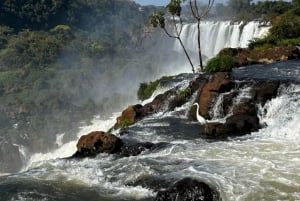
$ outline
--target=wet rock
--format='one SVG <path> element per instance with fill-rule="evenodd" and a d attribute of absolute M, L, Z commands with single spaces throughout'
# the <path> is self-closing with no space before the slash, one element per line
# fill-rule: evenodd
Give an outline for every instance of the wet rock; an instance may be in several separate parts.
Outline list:
<path fill-rule="evenodd" d="M 174 89 L 170 90 L 168 90 L 168 91 L 155 97 L 153 101 L 145 105 L 142 110 L 143 111 L 143 115 L 144 117 L 160 111 L 166 110 L 168 107 L 169 102 L 170 98 L 176 96 L 176 90 Z"/>
<path fill-rule="evenodd" d="M 253 92 L 252 96 L 254 101 L 264 104 L 266 101 L 276 97 L 280 83 L 279 81 L 257 81 L 253 87 Z"/>
<path fill-rule="evenodd" d="M 220 200 L 218 193 L 213 190 L 210 186 L 203 182 L 198 181 L 194 179 L 189 178 L 185 178 L 181 180 L 170 186 L 167 190 L 159 191 L 156 196 L 155 201 L 208 201 L 215 201 Z"/>
<path fill-rule="evenodd" d="M 213 140 L 220 139 L 224 139 L 228 137 L 229 136 L 233 135 L 235 132 L 235 131 L 234 127 L 230 127 L 224 123 L 216 122 L 210 122 L 206 124 L 205 123 L 205 127 L 204 131 L 205 135 L 203 137 L 207 139 L 215 139 Z"/>
<path fill-rule="evenodd" d="M 232 111 L 234 115 L 240 115 L 245 114 L 255 116 L 257 115 L 257 108 L 254 101 L 251 99 L 247 98 L 243 98 L 243 99 L 239 101 L 240 102 L 234 105 Z"/>
<path fill-rule="evenodd" d="M 234 131 L 233 134 L 236 135 L 241 135 L 250 133 L 258 130 L 260 126 L 259 124 L 259 120 L 257 116 L 247 115 L 248 114 L 244 114 L 240 115 L 233 115 L 227 118 L 225 124 Z"/>
<path fill-rule="evenodd" d="M 114 129 L 123 128 L 135 123 L 138 120 L 142 118 L 142 110 L 143 106 L 139 104 L 135 105 L 130 106 L 123 111 L 121 115 L 122 116 L 117 117 L 117 121 L 115 125 L 114 124 Z"/>
<path fill-rule="evenodd" d="M 227 92 L 231 90 L 234 86 L 234 84 L 231 79 L 230 73 L 226 72 L 218 72 L 213 75 L 212 74 L 209 80 L 204 86 L 201 92 L 197 101 L 199 105 L 199 111 L 200 115 L 204 117 L 205 119 L 209 119 L 210 117 L 209 112 L 212 107 L 214 99 L 216 98 L 219 93 Z"/>
<path fill-rule="evenodd" d="M 215 122 L 210 122 L 205 125 L 204 136 L 204 138 L 209 139 L 224 139 L 230 136 L 237 136 L 252 133 L 250 132 L 257 131 L 260 127 L 259 121 L 258 117 L 250 115 L 244 114 L 239 114 L 237 115 L 233 115 L 227 118 L 225 123 Z"/>
<path fill-rule="evenodd" d="M 126 157 L 132 156 L 136 156 L 140 154 L 141 152 L 151 149 L 154 145 L 154 143 L 148 142 L 139 142 L 141 143 L 137 143 L 132 145 L 124 145 L 121 149 L 120 155 Z"/>
<path fill-rule="evenodd" d="M 114 135 L 100 131 L 96 131 L 90 133 L 86 135 L 81 136 L 77 144 L 77 151 L 72 157 L 78 158 L 83 157 L 93 157 L 100 153 L 106 153 L 113 154 L 119 152 L 120 152 L 121 148 L 123 144 L 122 140 Z"/>

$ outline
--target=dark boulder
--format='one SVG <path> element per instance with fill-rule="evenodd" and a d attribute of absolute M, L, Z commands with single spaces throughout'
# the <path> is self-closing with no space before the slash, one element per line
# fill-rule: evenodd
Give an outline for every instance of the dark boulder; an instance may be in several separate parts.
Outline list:
<path fill-rule="evenodd" d="M 132 156 L 136 156 L 140 154 L 141 152 L 151 149 L 154 145 L 153 143 L 147 142 L 139 142 L 141 143 L 137 143 L 132 145 L 124 145 L 121 149 L 120 155 L 126 157 Z"/>
<path fill-rule="evenodd" d="M 143 115 L 144 117 L 160 111 L 167 110 L 170 98 L 176 96 L 176 90 L 174 89 L 170 90 L 169 90 L 162 94 L 157 95 L 152 102 L 149 103 L 144 106 L 142 110 L 143 111 Z"/>
<path fill-rule="evenodd" d="M 279 81 L 258 81 L 254 84 L 252 92 L 253 90 L 252 96 L 254 101 L 264 104 L 266 101 L 276 97 L 280 83 Z"/>
<path fill-rule="evenodd" d="M 250 115 L 243 114 L 239 114 L 237 115 L 233 115 L 227 118 L 225 123 L 214 122 L 210 122 L 205 125 L 205 130 L 204 135 L 203 137 L 207 139 L 223 139 L 230 136 L 237 136 L 252 133 L 250 132 L 256 131 L 260 128 L 259 121 L 258 117 Z"/>
<path fill-rule="evenodd" d="M 205 124 L 204 135 L 203 137 L 207 139 L 211 139 L 215 140 L 220 139 L 224 139 L 228 137 L 229 136 L 233 135 L 236 131 L 234 127 L 229 127 L 227 124 L 218 122 L 210 122 Z"/>
<path fill-rule="evenodd" d="M 232 108 L 233 115 L 239 115 L 246 114 L 248 115 L 257 116 L 257 108 L 255 103 L 252 99 L 246 98 L 242 98 L 237 104 L 233 105 L 233 110 Z"/>
<path fill-rule="evenodd" d="M 77 144 L 77 150 L 75 154 L 72 157 L 78 158 L 83 157 L 93 157 L 100 153 L 107 153 L 112 154 L 120 152 L 121 148 L 123 145 L 123 143 L 120 138 L 119 138 L 114 135 L 100 131 L 96 131 L 90 133 L 86 135 L 81 136 Z"/>
<path fill-rule="evenodd" d="M 243 114 L 241 115 L 233 115 L 227 118 L 225 123 L 227 126 L 228 127 L 234 130 L 234 135 L 241 135 L 250 133 L 258 130 L 260 126 L 259 125 L 259 120 L 257 116 Z"/>
<path fill-rule="evenodd" d="M 189 178 L 185 178 L 179 181 L 178 181 L 169 187 L 167 190 L 159 191 L 156 196 L 155 201 L 217 201 L 221 200 L 218 194 L 210 186 L 203 182 L 198 181 L 194 179 Z"/>

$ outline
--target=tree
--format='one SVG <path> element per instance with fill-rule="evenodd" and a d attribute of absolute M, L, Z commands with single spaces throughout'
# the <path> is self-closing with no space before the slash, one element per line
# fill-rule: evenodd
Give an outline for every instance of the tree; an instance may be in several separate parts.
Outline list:
<path fill-rule="evenodd" d="M 207 15 L 211 9 L 214 3 L 214 0 L 209 0 L 207 6 L 200 12 L 197 4 L 197 0 L 189 0 L 190 8 L 192 12 L 193 16 L 197 21 L 197 32 L 198 38 L 197 36 L 198 44 L 198 48 L 199 62 L 201 70 L 202 72 L 203 70 L 203 63 L 202 59 L 201 44 L 201 40 L 200 23 L 203 18 L 203 17 Z"/>
<path fill-rule="evenodd" d="M 168 13 L 171 14 L 171 20 L 173 24 L 175 30 L 175 34 L 173 35 L 169 33 L 165 26 L 165 21 L 164 13 L 162 12 L 155 12 L 150 16 L 150 20 L 151 24 L 155 27 L 159 27 L 163 29 L 169 37 L 179 40 L 180 44 L 182 47 L 186 56 L 187 56 L 189 62 L 192 68 L 192 71 L 195 72 L 195 69 L 193 64 L 180 37 L 183 25 L 182 19 L 181 16 L 181 3 L 188 1 L 186 0 L 171 0 L 169 4 L 167 5 Z M 203 17 L 207 15 L 211 9 L 214 3 L 214 0 L 209 0 L 207 5 L 200 11 L 199 6 L 198 8 L 197 0 L 189 0 L 190 9 L 191 9 L 193 16 L 197 21 L 198 39 L 197 37 L 198 43 L 198 47 L 199 65 L 201 69 L 202 72 L 203 70 L 203 64 L 201 48 L 201 40 L 200 23 L 203 18 Z"/>
<path fill-rule="evenodd" d="M 158 26 L 163 29 L 168 36 L 168 37 L 173 38 L 178 40 L 180 44 L 183 49 L 186 56 L 192 68 L 192 71 L 195 72 L 195 70 L 194 66 L 180 37 L 181 33 L 182 33 L 183 23 L 181 16 L 181 5 L 182 1 L 180 0 L 171 0 L 169 4 L 167 6 L 168 12 L 171 16 L 171 20 L 173 24 L 174 28 L 174 34 L 171 34 L 167 29 L 165 25 L 166 20 L 163 12 L 153 12 L 150 16 L 150 22 L 154 28 L 158 27 Z M 177 23 L 177 19 L 179 20 L 179 24 Z"/>

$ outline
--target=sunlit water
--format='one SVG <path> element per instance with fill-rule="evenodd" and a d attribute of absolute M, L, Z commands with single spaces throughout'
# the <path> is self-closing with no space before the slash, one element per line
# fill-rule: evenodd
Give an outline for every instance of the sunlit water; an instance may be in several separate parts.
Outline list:
<path fill-rule="evenodd" d="M 167 142 L 153 151 L 145 151 L 141 155 L 125 158 L 114 155 L 100 154 L 95 159 L 70 160 L 56 158 L 68 156 L 76 151 L 76 141 L 63 145 L 57 150 L 51 153 L 32 156 L 28 166 L 20 173 L 0 177 L 0 200 L 104 200 L 153 200 L 156 194 L 155 189 L 161 187 L 161 182 L 172 181 L 186 177 L 196 178 L 209 184 L 219 191 L 222 199 L 226 201 L 237 200 L 243 201 L 256 200 L 300 200 L 300 88 L 299 84 L 292 84 L 287 86 L 281 86 L 277 97 L 260 107 L 260 120 L 268 126 L 256 132 L 246 136 L 223 141 L 209 142 L 198 137 L 203 128 L 196 123 L 185 119 L 185 112 L 191 105 L 191 101 L 174 112 L 156 114 L 155 116 L 147 118 L 128 128 L 126 134 L 119 136 L 125 141 L 148 141 L 157 143 L 162 142 Z M 78 138 L 82 135 L 94 130 L 106 130 L 114 124 L 116 114 L 112 119 L 104 120 L 96 118 L 93 125 L 83 128 L 78 134 Z M 289 62 L 285 73 L 289 73 L 299 78 L 299 62 Z M 273 72 L 272 66 L 267 66 L 263 71 L 261 79 L 273 77 L 272 73 L 264 73 L 269 70 Z M 245 68 L 242 68 L 240 72 L 244 72 Z M 118 130 L 114 134 L 119 135 Z M 239 76 L 238 70 L 235 75 Z"/>

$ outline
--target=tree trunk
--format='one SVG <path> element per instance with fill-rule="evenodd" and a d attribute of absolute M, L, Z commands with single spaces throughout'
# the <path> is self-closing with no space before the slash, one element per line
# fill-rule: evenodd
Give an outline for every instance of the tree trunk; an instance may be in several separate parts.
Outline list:
<path fill-rule="evenodd" d="M 192 68 L 192 72 L 195 73 L 194 65 L 193 64 L 186 50 L 186 48 L 185 48 L 183 43 L 180 37 L 178 36 L 177 38 L 179 41 L 181 45 L 188 60 Z"/>
<path fill-rule="evenodd" d="M 200 20 L 199 18 L 197 22 L 198 36 L 198 49 L 199 59 L 201 71 L 203 71 L 203 64 L 202 57 L 201 44 L 201 40 L 200 25 Z"/>

